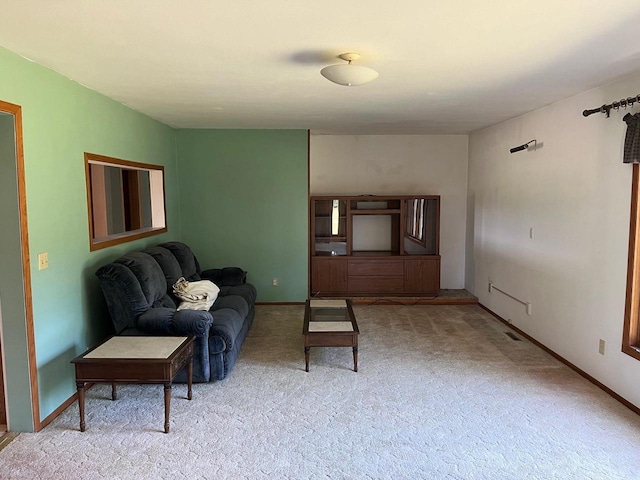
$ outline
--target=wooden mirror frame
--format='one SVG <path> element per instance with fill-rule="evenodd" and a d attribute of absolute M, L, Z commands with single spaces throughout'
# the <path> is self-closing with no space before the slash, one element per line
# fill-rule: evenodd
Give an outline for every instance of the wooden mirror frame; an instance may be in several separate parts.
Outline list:
<path fill-rule="evenodd" d="M 92 251 L 167 232 L 166 215 L 166 204 L 163 166 L 135 162 L 84 152 L 89 229 L 89 244 Z M 125 224 L 125 232 L 107 234 L 107 213 L 106 190 L 103 177 L 96 175 L 92 165 L 120 168 L 121 172 L 121 178 L 130 178 L 130 182 L 123 182 L 120 186 L 122 193 L 122 198 L 129 200 L 121 202 L 125 218 L 130 216 L 139 219 L 131 222 L 128 228 Z M 137 175 L 131 175 L 138 171 L 149 172 L 149 191 L 145 193 L 151 198 L 151 227 L 140 227 L 140 183 Z M 102 199 L 98 203 L 95 199 Z"/>

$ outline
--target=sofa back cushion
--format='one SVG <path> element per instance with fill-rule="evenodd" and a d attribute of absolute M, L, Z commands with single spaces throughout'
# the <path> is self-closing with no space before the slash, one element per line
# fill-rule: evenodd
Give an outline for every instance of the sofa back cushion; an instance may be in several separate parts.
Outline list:
<path fill-rule="evenodd" d="M 135 328 L 138 317 L 153 307 L 176 308 L 175 303 L 167 294 L 166 281 L 162 270 L 154 258 L 144 252 L 132 252 L 121 257 L 97 270 L 96 275 L 99 279 L 102 290 L 117 334 L 128 328 Z"/>
<path fill-rule="evenodd" d="M 200 266 L 195 256 L 188 245 L 181 242 L 167 242 L 159 245 L 159 246 L 171 252 L 180 266 L 182 276 L 189 281 L 197 281 L 201 280 L 201 273 Z"/>
<path fill-rule="evenodd" d="M 172 287 L 183 274 L 181 266 L 175 256 L 168 250 L 160 246 L 156 246 L 144 250 L 144 252 L 152 256 L 162 270 L 165 278 L 167 288 L 167 292 L 172 292 Z"/>

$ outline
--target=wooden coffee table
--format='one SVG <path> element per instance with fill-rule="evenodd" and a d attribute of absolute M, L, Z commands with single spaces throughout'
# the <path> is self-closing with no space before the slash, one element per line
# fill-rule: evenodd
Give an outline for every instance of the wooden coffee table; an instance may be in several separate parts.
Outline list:
<path fill-rule="evenodd" d="M 187 364 L 188 400 L 192 400 L 193 345 L 194 337 L 113 336 L 103 343 L 72 360 L 75 365 L 80 421 L 80 431 L 85 432 L 85 383 L 112 383 L 112 400 L 116 400 L 116 383 L 152 383 L 164 384 L 164 405 L 165 409 L 164 432 L 169 433 L 169 421 L 172 381 L 183 367 Z"/>
<path fill-rule="evenodd" d="M 305 314 L 303 329 L 306 372 L 309 372 L 309 365 L 310 347 L 353 347 L 354 371 L 358 372 L 358 340 L 359 330 L 350 300 L 320 300 L 312 299 L 306 301 Z"/>

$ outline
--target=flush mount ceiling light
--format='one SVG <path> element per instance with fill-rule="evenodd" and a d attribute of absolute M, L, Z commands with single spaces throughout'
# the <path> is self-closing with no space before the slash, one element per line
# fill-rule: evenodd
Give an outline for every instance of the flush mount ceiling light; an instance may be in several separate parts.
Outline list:
<path fill-rule="evenodd" d="M 374 80 L 380 76 L 378 72 L 368 67 L 352 65 L 352 61 L 357 60 L 361 56 L 357 53 L 345 53 L 338 56 L 349 63 L 328 66 L 322 69 L 320 73 L 330 81 L 343 86 L 357 86 L 365 84 Z"/>

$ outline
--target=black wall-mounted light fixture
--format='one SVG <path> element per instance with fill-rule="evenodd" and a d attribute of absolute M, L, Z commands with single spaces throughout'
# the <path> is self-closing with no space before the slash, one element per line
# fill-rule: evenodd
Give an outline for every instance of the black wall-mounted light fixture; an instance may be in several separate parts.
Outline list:
<path fill-rule="evenodd" d="M 537 145 L 537 140 L 534 139 L 526 143 L 516 147 L 510 149 L 510 153 L 515 153 L 529 148 L 529 145 L 533 143 L 534 145 L 534 150 Z"/>

